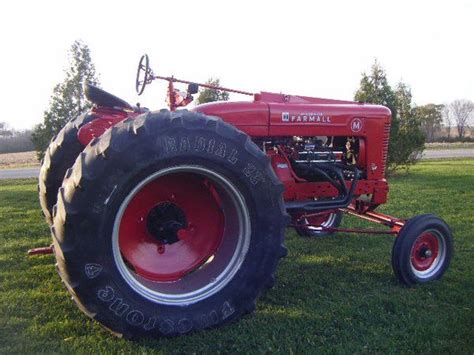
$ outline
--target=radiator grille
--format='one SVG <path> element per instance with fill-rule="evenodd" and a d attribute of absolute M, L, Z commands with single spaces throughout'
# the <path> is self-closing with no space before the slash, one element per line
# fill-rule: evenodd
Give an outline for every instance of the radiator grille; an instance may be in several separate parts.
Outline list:
<path fill-rule="evenodd" d="M 382 173 L 385 175 L 387 163 L 388 153 L 389 142 L 390 132 L 390 122 L 386 122 L 384 126 L 383 136 L 382 145 L 382 152 L 383 168 Z"/>

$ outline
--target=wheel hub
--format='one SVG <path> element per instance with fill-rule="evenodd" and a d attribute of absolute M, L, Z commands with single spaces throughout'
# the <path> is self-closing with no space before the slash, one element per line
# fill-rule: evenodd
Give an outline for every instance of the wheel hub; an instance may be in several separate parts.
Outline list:
<path fill-rule="evenodd" d="M 162 202 L 151 209 L 147 218 L 147 228 L 149 233 L 158 241 L 165 244 L 173 244 L 179 241 L 178 232 L 179 231 L 186 228 L 188 224 L 183 210 L 175 204 L 170 202 Z"/>
<path fill-rule="evenodd" d="M 432 255 L 432 251 L 427 247 L 422 247 L 420 251 L 420 257 L 422 258 L 426 258 L 424 259 L 431 257 Z"/>
<path fill-rule="evenodd" d="M 413 266 L 415 270 L 421 271 L 425 271 L 431 268 L 436 260 L 439 253 L 439 244 L 438 240 L 434 234 L 430 233 L 424 233 L 417 239 L 413 247 L 411 257 L 411 261 Z"/>
<path fill-rule="evenodd" d="M 119 234 L 120 251 L 130 267 L 135 273 L 148 280 L 158 282 L 165 282 L 176 281 L 195 271 L 212 257 L 221 243 L 224 232 L 224 222 L 225 218 L 221 206 L 221 202 L 205 178 L 196 174 L 188 174 L 180 173 L 161 177 L 148 183 L 130 200 L 121 220 Z"/>

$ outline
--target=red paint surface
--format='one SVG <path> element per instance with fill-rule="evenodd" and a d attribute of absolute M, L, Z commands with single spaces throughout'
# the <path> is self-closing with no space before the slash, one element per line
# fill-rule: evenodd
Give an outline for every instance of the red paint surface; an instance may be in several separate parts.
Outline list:
<path fill-rule="evenodd" d="M 79 129 L 78 136 L 79 141 L 85 146 L 94 138 L 99 137 L 107 130 L 111 127 L 121 122 L 129 117 L 136 117 L 138 113 L 119 110 L 111 108 L 104 108 L 95 108 L 91 111 L 97 118 L 86 124 Z"/>
<path fill-rule="evenodd" d="M 119 244 L 122 255 L 133 267 L 138 275 L 154 281 L 177 281 L 201 265 L 214 254 L 221 243 L 224 231 L 224 216 L 219 202 L 216 195 L 206 180 L 196 175 L 179 173 L 163 176 L 145 185 L 133 198 L 128 205 L 120 222 L 119 235 Z M 178 206 L 185 214 L 188 226 L 178 232 L 179 241 L 172 244 L 164 244 L 157 240 L 147 231 L 147 217 L 150 210 L 161 202 L 170 202 Z"/>
<path fill-rule="evenodd" d="M 411 260 L 412 264 L 415 269 L 420 271 L 424 271 L 430 268 L 437 257 L 439 253 L 439 244 L 438 240 L 435 235 L 429 233 L 425 233 L 418 237 L 412 249 L 411 256 Z M 427 257 L 423 256 L 423 250 L 431 250 L 431 256 Z"/>
<path fill-rule="evenodd" d="M 367 210 L 387 202 L 388 186 L 384 176 L 385 172 L 390 128 L 390 110 L 382 106 L 363 104 L 351 101 L 324 99 L 262 92 L 254 95 L 254 100 L 247 102 L 217 102 L 197 106 L 192 110 L 218 117 L 246 133 L 253 138 L 304 136 L 308 137 L 319 136 L 352 136 L 360 138 L 358 166 L 365 169 L 365 177 L 358 182 L 355 193 L 356 197 L 360 195 L 369 195 L 369 200 L 364 202 Z M 318 197 L 336 197 L 339 193 L 328 183 L 308 182 L 296 176 L 288 162 L 288 168 L 284 167 L 285 161 L 278 152 L 266 152 L 272 160 L 272 165 L 277 175 L 285 186 L 284 200 L 303 200 Z M 100 137 L 107 129 L 129 117 L 135 117 L 139 113 L 122 111 L 99 107 L 92 111 L 97 114 L 98 118 L 82 127 L 79 132 L 79 139 L 85 146 L 95 137 Z M 169 92 L 174 93 L 174 82 L 189 83 L 172 78 L 165 79 L 169 81 Z M 176 95 L 168 95 L 172 111 L 177 108 Z"/>

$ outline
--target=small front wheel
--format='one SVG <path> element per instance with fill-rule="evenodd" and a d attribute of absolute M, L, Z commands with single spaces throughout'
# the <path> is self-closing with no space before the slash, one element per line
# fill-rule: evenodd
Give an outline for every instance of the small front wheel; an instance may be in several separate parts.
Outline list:
<path fill-rule="evenodd" d="M 339 211 L 335 212 L 330 212 L 322 214 L 302 214 L 294 215 L 293 218 L 294 223 L 296 232 L 301 236 L 306 237 L 320 237 L 329 235 L 333 233 L 333 232 L 325 228 L 335 228 L 339 227 L 343 217 L 343 213 Z"/>
<path fill-rule="evenodd" d="M 439 218 L 431 214 L 417 216 L 409 220 L 401 230 L 394 244 L 392 252 L 392 266 L 395 274 L 400 281 L 405 284 L 410 286 L 415 284 L 424 283 L 434 280 L 440 279 L 448 267 L 453 253 L 453 243 L 452 234 L 447 224 Z"/>

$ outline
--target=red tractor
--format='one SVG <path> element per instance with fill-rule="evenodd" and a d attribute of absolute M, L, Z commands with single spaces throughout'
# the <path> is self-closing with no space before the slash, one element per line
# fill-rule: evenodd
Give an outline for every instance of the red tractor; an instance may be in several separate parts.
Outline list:
<path fill-rule="evenodd" d="M 355 102 L 262 92 L 255 94 L 154 75 L 146 55 L 140 59 L 135 87 L 139 95 L 155 79 L 168 81 L 168 109 L 153 112 L 134 106 L 100 89 L 89 85 L 85 89 L 86 96 L 94 105 L 90 111 L 69 122 L 50 144 L 41 169 L 39 191 L 41 206 L 51 227 L 58 271 L 65 285 L 82 311 L 115 333 L 129 337 L 175 335 L 222 325 L 253 311 L 259 295 L 273 285 L 278 260 L 285 255 L 284 234 L 287 226 L 293 227 L 301 236 L 318 237 L 338 231 L 392 234 L 396 237 L 391 261 L 396 276 L 403 284 L 412 285 L 439 279 L 447 269 L 452 255 L 452 235 L 446 223 L 434 215 L 419 215 L 406 221 L 376 212 L 376 208 L 387 201 L 388 187 L 385 176 L 391 113 L 386 107 Z M 203 87 L 250 95 L 254 101 L 211 103 L 197 106 L 190 110 L 176 110 L 191 102 L 199 87 Z M 344 213 L 386 226 L 386 230 L 358 230 L 338 228 Z M 186 93 L 175 89 L 175 83 L 188 84 Z"/>

